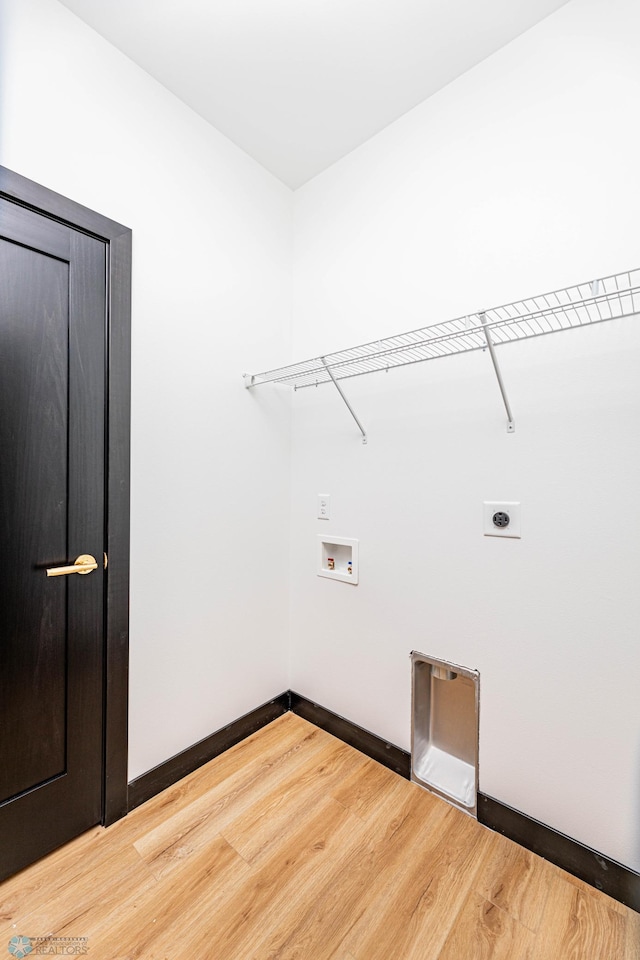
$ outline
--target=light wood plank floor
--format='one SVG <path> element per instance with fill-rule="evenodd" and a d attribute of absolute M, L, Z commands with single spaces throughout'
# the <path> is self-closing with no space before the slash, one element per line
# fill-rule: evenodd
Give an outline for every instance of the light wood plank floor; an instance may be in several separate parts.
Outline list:
<path fill-rule="evenodd" d="M 290 712 L 108 828 L 95 828 L 0 886 L 0 958 L 11 936 L 48 937 L 87 937 L 88 957 L 97 960 L 486 960 L 636 960 L 640 957 L 640 916 L 486 828 Z"/>

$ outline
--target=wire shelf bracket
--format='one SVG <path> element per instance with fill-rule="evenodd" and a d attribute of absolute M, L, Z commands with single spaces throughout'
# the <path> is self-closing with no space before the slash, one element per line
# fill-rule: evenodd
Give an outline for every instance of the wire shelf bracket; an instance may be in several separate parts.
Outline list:
<path fill-rule="evenodd" d="M 487 325 L 486 314 L 481 311 L 478 315 L 482 324 L 488 350 L 491 358 L 501 394 L 507 415 L 507 432 L 511 433 L 515 432 L 515 423 L 507 395 L 498 360 L 492 340 Z"/>
<path fill-rule="evenodd" d="M 297 390 L 326 383 L 333 383 L 361 432 L 363 443 L 367 441 L 366 432 L 338 382 L 345 379 L 452 355 L 479 350 L 489 350 L 507 416 L 507 432 L 514 433 L 515 425 L 497 355 L 497 349 L 505 344 L 616 319 L 638 315 L 640 311 L 640 267 L 464 316 L 420 328 L 416 330 L 260 373 L 243 375 L 248 389 L 269 383 L 282 383 Z"/>
<path fill-rule="evenodd" d="M 362 435 L 362 443 L 367 445 L 367 435 L 361 423 L 344 393 L 333 374 L 331 368 L 327 363 L 325 357 L 320 358 L 326 368 L 329 375 L 338 392 L 358 427 Z"/>

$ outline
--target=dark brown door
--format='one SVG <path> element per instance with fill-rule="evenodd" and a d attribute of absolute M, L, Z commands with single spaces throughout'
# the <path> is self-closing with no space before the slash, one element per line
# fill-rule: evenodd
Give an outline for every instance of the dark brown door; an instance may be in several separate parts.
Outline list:
<path fill-rule="evenodd" d="M 106 249 L 104 242 L 5 199 L 0 199 L 0 880 L 101 820 L 103 764 L 103 564 L 104 538 Z M 47 569 L 71 564 L 80 554 L 95 556 L 98 566 L 91 573 L 47 577 Z"/>

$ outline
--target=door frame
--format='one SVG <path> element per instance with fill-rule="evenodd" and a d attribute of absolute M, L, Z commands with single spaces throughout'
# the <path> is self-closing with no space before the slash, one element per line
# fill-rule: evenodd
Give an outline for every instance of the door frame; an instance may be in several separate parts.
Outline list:
<path fill-rule="evenodd" d="M 105 591 L 103 685 L 103 787 L 102 822 L 106 827 L 128 813 L 128 676 L 129 652 L 130 482 L 131 332 L 131 230 L 0 165 L 0 196 L 47 217 L 102 240 L 106 247 L 106 316 L 105 485 L 105 538 L 108 566 Z"/>

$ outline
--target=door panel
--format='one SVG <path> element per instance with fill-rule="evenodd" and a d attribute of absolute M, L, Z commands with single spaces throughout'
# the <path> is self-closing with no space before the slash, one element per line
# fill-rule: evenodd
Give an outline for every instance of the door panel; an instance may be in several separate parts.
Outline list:
<path fill-rule="evenodd" d="M 67 427 L 68 351 L 66 347 L 68 323 L 68 264 L 3 239 L 0 243 L 0 309 L 3 320 L 0 342 L 2 368 L 0 408 L 0 520 L 0 747 L 0 802 L 65 771 L 65 718 L 66 696 L 65 643 L 66 599 L 61 590 L 52 590 L 41 568 L 43 561 L 62 562 L 66 555 L 67 525 Z M 48 730 L 47 738 L 29 734 L 33 731 Z M 32 636 L 41 636 L 44 641 L 36 645 L 30 642 Z"/>
<path fill-rule="evenodd" d="M 104 506 L 106 253 L 104 243 L 6 200 L 0 200 L 0 597 L 0 879 L 99 821 L 102 815 L 103 599 Z M 47 578 L 46 568 L 72 563 L 79 554 L 93 554 L 100 564 L 92 574 Z"/>

